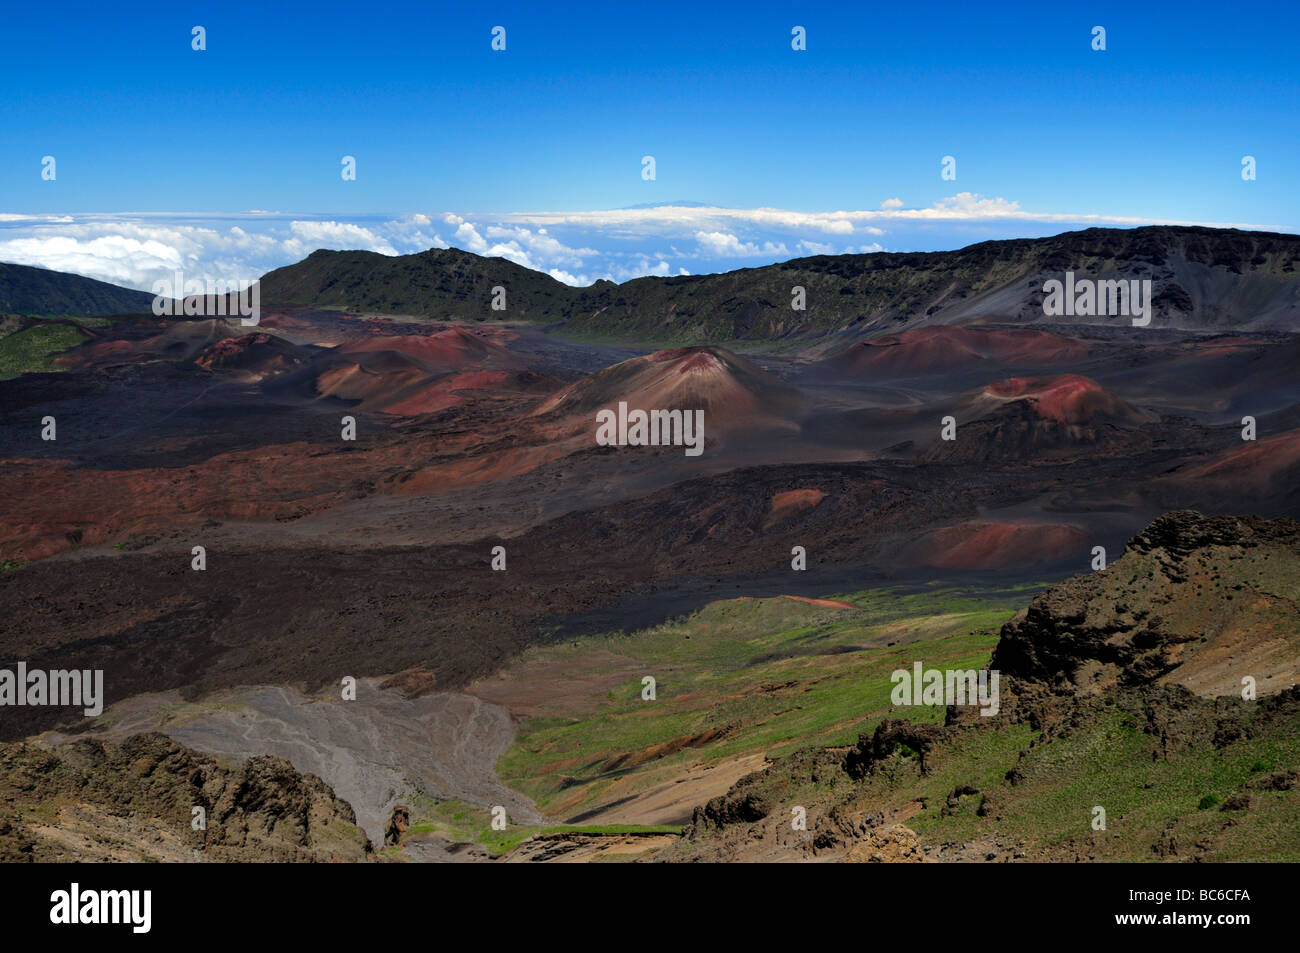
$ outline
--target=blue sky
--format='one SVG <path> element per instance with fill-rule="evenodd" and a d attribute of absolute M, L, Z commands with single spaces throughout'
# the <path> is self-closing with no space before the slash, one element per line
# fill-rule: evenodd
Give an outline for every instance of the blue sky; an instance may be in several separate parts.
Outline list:
<path fill-rule="evenodd" d="M 172 258 L 191 270 L 274 268 L 310 244 L 404 252 L 441 243 L 502 254 L 574 282 L 644 273 L 698 273 L 827 251 L 949 249 L 983 239 L 1048 234 L 1090 224 L 1185 222 L 1300 229 L 1300 73 L 1294 67 L 1300 4 L 1267 2 L 1237 9 L 1211 4 L 946 4 L 606 4 L 547 9 L 539 4 L 226 4 L 12 5 L 0 37 L 0 259 L 68 268 L 137 285 Z M 656 216 L 592 214 L 682 200 L 731 211 L 681 210 Z M 1243 155 L 1255 156 L 1259 178 L 1246 183 L 1239 172 Z M 790 49 L 795 24 L 807 29 L 807 51 Z M 342 156 L 356 157 L 356 181 L 339 176 Z M 194 25 L 206 27 L 207 50 L 190 49 Z M 1106 27 L 1107 50 L 1091 50 L 1093 26 Z M 944 155 L 956 157 L 956 180 L 939 177 Z M 496 25 L 506 27 L 506 51 L 489 48 Z M 56 157 L 56 180 L 40 177 L 46 155 Z M 655 156 L 656 180 L 641 176 L 644 155 Z M 781 210 L 784 216 L 734 214 L 755 209 Z M 833 212 L 865 214 L 824 225 Z"/>

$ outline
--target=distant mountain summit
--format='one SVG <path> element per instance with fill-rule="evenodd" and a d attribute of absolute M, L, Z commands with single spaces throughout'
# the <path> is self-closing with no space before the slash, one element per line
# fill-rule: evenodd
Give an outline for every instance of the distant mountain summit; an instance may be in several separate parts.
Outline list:
<path fill-rule="evenodd" d="M 261 278 L 262 306 L 327 308 L 376 313 L 414 315 L 450 320 L 481 320 L 493 318 L 527 321 L 556 321 L 568 316 L 575 290 L 544 273 L 531 270 L 502 258 L 487 258 L 457 249 L 432 249 L 412 255 L 390 256 L 368 251 L 316 251 L 299 263 L 274 270 Z M 493 288 L 505 288 L 505 311 L 492 311 Z"/>

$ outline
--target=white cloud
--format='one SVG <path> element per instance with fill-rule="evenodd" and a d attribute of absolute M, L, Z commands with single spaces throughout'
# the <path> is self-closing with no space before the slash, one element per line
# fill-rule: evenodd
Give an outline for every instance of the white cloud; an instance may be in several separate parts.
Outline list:
<path fill-rule="evenodd" d="M 294 237 L 284 243 L 287 250 L 303 250 L 307 253 L 322 248 L 338 250 L 368 250 L 392 256 L 400 254 L 387 240 L 377 235 L 369 229 L 353 224 L 330 221 L 321 222 L 296 220 L 289 224 Z"/>
<path fill-rule="evenodd" d="M 458 222 L 454 237 L 459 247 L 477 254 L 485 254 L 488 248 L 487 242 L 478 232 L 473 224 L 462 219 Z"/>
<path fill-rule="evenodd" d="M 735 235 L 723 232 L 708 232 L 700 231 L 694 235 L 706 254 L 719 258 L 768 256 L 775 255 L 788 255 L 788 250 L 784 244 L 775 244 L 771 242 L 764 242 L 762 246 L 753 243 L 743 242 Z"/>
<path fill-rule="evenodd" d="M 619 283 L 636 278 L 650 276 L 667 276 L 673 274 L 672 268 L 665 258 L 650 258 L 638 255 L 630 264 L 615 264 L 602 273 L 593 274 L 591 279 L 604 278 Z M 682 275 L 691 274 L 686 269 L 679 267 L 676 274 Z"/>
<path fill-rule="evenodd" d="M 86 275 L 121 285 L 140 286 L 153 274 L 170 274 L 184 266 L 186 256 L 176 248 L 162 242 L 119 235 L 85 239 L 72 236 L 58 236 L 23 238 L 0 242 L 0 260 Z"/>
<path fill-rule="evenodd" d="M 887 210 L 902 208 L 904 203 L 900 198 L 895 197 L 883 200 L 879 208 Z"/>
<path fill-rule="evenodd" d="M 576 286 L 586 285 L 592 283 L 583 276 L 576 276 L 570 273 L 557 268 L 552 268 L 547 272 L 550 276 L 566 284 Z"/>
<path fill-rule="evenodd" d="M 509 228 L 498 226 L 487 226 L 485 230 L 486 237 L 494 239 L 511 239 L 510 244 L 527 249 L 529 253 L 549 262 L 575 266 L 581 266 L 585 258 L 600 254 L 593 248 L 571 248 L 547 233 L 545 229 L 540 229 L 535 233 L 526 228 L 520 227 Z"/>

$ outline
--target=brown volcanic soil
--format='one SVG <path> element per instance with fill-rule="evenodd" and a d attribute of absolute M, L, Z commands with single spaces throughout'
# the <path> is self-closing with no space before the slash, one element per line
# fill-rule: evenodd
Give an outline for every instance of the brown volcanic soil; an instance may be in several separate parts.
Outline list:
<path fill-rule="evenodd" d="M 249 685 L 334 689 L 342 676 L 399 676 L 391 685 L 410 694 L 459 688 L 494 672 L 527 645 L 596 623 L 608 630 L 695 608 L 724 588 L 811 596 L 871 581 L 973 571 L 1024 579 L 1085 566 L 1090 545 L 1105 544 L 1114 562 L 1104 578 L 1073 583 L 1100 587 L 1082 616 L 1064 588 L 1055 628 L 1008 630 L 1004 644 L 1034 649 L 1023 670 L 1055 651 L 1064 626 L 1084 625 L 1093 655 L 1061 662 L 1046 682 L 1100 691 L 1136 676 L 1228 696 L 1245 665 L 1265 691 L 1294 677 L 1295 593 L 1271 582 L 1264 554 L 1280 553 L 1277 539 L 1203 564 L 1174 546 L 1133 556 L 1176 589 L 1170 606 L 1141 603 L 1119 554 L 1126 538 L 1171 504 L 1300 514 L 1290 439 L 1271 434 L 1243 449 L 1236 424 L 1162 416 L 1130 398 L 1143 366 L 1178 366 L 1178 382 L 1269 353 L 1234 341 L 1148 361 L 1148 345 L 1108 343 L 1083 374 L 1002 379 L 977 361 L 978 392 L 962 378 L 890 395 L 832 388 L 805 398 L 798 369 L 744 359 L 718 348 L 681 349 L 639 357 L 557 344 L 524 332 L 414 334 L 409 323 L 330 317 L 300 329 L 289 316 L 266 331 L 236 335 L 214 322 L 129 323 L 89 346 L 83 367 L 0 383 L 0 557 L 36 560 L 0 576 L 0 641 L 7 659 L 38 668 L 104 668 L 108 703 L 171 689 L 188 698 Z M 620 400 L 649 407 L 704 406 L 707 433 L 727 432 L 697 463 L 675 450 L 594 447 L 591 414 Z M 58 708 L 7 708 L 0 737 L 13 740 L 56 725 L 80 732 L 88 720 Z M 947 455 L 928 455 L 944 411 L 968 408 Z M 872 830 L 873 853 L 909 854 L 907 835 Z M 38 422 L 46 412 L 59 417 L 59 441 L 41 443 Z M 360 440 L 339 441 L 339 416 L 357 415 Z M 207 571 L 190 570 L 190 546 L 207 545 Z M 508 572 L 489 569 L 490 548 L 508 548 Z M 791 547 L 807 547 L 808 572 L 790 571 Z M 865 448 L 892 445 L 885 460 Z"/>
<path fill-rule="evenodd" d="M 103 669 L 108 703 L 146 692 L 182 688 L 190 698 L 206 690 L 252 684 L 294 684 L 311 690 L 337 683 L 344 676 L 375 676 L 414 668 L 434 670 L 438 687 L 456 687 L 491 671 L 535 638 L 538 618 L 557 610 L 578 610 L 596 604 L 609 593 L 599 577 L 576 578 L 559 565 L 513 557 L 510 574 L 491 572 L 487 549 L 338 551 L 305 548 L 209 552 L 206 572 L 191 571 L 188 550 L 39 563 L 0 577 L 0 597 L 11 612 L 0 626 L 7 658 L 27 660 L 30 667 Z M 85 727 L 85 720 L 60 708 L 7 709 L 0 736 L 19 738 L 51 726 Z M 624 570 L 619 577 L 634 586 L 638 575 Z"/>
<path fill-rule="evenodd" d="M 1160 419 L 1081 375 L 996 380 L 976 395 L 915 395 L 914 411 L 823 412 L 777 375 L 720 348 L 686 348 L 633 358 L 585 375 L 595 354 L 518 331 L 451 328 L 413 335 L 410 322 L 296 317 L 281 329 L 243 333 L 224 321 L 122 323 L 111 332 L 133 347 L 147 341 L 149 360 L 57 375 L 32 375 L 0 385 L 0 559 L 39 559 L 80 546 L 144 546 L 212 523 L 294 524 L 293 537 L 333 545 L 335 516 L 356 527 L 365 512 L 366 545 L 464 538 L 476 507 L 471 492 L 520 501 L 478 525 L 480 537 L 588 506 L 581 491 L 562 502 L 564 485 L 596 493 L 596 501 L 637 497 L 690 478 L 752 464 L 862 459 L 874 446 L 901 460 L 945 464 L 933 473 L 891 477 L 911 486 L 946 486 L 965 503 L 925 513 L 919 527 L 933 532 L 942 518 L 972 518 L 983 496 L 979 479 L 969 491 L 949 463 L 1023 470 L 1067 460 L 1088 464 L 1058 479 L 1084 514 L 1103 508 L 1134 510 L 1121 531 L 1130 532 L 1167 504 L 1214 506 L 1219 471 L 1196 470 L 1210 451 L 1229 448 L 1236 429 L 1211 430 L 1186 420 Z M 594 447 L 594 412 L 622 401 L 652 408 L 705 408 L 707 452 L 697 463 L 658 449 Z M 771 503 L 761 533 L 799 524 L 822 487 L 794 482 L 776 493 L 798 493 Z M 1033 332 L 972 331 L 990 354 L 1056 353 Z M 1030 481 L 1016 475 L 1004 500 L 1063 499 L 1045 475 Z M 1131 478 L 1184 471 L 1148 492 L 1109 487 L 1125 458 Z M 1040 513 L 1009 519 L 986 513 L 988 523 L 1049 522 L 1092 526 L 1094 518 Z M 961 417 L 957 442 L 938 441 L 937 415 L 954 407 Z M 59 419 L 60 441 L 41 443 L 37 423 L 47 411 Z M 331 333 L 345 341 L 336 349 L 292 343 L 287 334 L 316 341 Z M 340 416 L 358 416 L 356 443 L 339 440 Z M 945 540 L 919 563 L 956 566 L 971 560 L 944 561 Z M 704 508 L 731 504 L 726 480 Z M 431 499 L 447 514 L 429 521 Z M 1287 510 L 1290 500 L 1270 497 L 1269 505 Z M 1042 554 L 1034 551 L 1021 563 L 1038 566 Z M 1237 360 L 1238 343 L 1220 348 Z"/>
<path fill-rule="evenodd" d="M 1033 400 L 1017 399 L 998 406 L 985 416 L 967 421 L 958 418 L 958 440 L 948 441 L 940 439 L 936 428 L 927 448 L 920 455 L 921 461 L 945 463 L 999 463 L 1007 465 L 1015 461 L 1031 466 L 1044 459 L 1061 460 L 1094 456 L 1100 452 L 1112 456 L 1142 454 L 1171 444 L 1192 450 L 1208 446 L 1208 434 L 1188 422 L 1176 420 L 1138 427 L 1103 414 L 1076 424 L 1045 416 Z"/>
<path fill-rule="evenodd" d="M 787 585 L 805 581 L 788 570 L 792 545 L 810 546 L 810 581 L 835 568 L 891 569 L 895 550 L 921 526 L 962 515 L 972 498 L 994 503 L 1010 494 L 1005 480 L 956 471 L 921 474 L 903 466 L 861 465 L 756 468 L 693 480 L 642 498 L 554 519 L 507 541 L 508 571 L 499 574 L 488 567 L 492 539 L 469 545 L 398 549 L 332 550 L 310 545 L 265 548 L 209 547 L 206 572 L 190 570 L 190 546 L 204 541 L 201 527 L 149 552 L 42 561 L 0 576 L 0 598 L 8 610 L 0 628 L 8 656 L 36 666 L 103 668 L 110 702 L 141 692 L 190 687 L 197 691 L 244 684 L 305 683 L 309 688 L 336 682 L 342 675 L 381 675 L 409 668 L 432 669 L 439 688 L 454 688 L 489 672 L 534 640 L 544 620 L 613 604 L 625 591 L 646 590 L 678 578 L 767 572 Z M 818 505 L 769 523 L 772 501 L 785 491 L 813 486 L 826 495 Z M 21 709 L 2 728 L 12 738 L 51 724 L 60 717 L 56 709 Z M 965 499 L 951 491 L 956 484 L 965 487 Z M 695 600 L 710 598 L 702 587 Z"/>
<path fill-rule="evenodd" d="M 206 572 L 190 570 L 190 546 L 205 539 L 200 527 L 148 552 L 43 561 L 0 575 L 0 598 L 8 611 L 0 625 L 7 654 L 37 667 L 104 668 L 109 702 L 143 692 L 180 688 L 192 693 L 239 685 L 288 683 L 317 688 L 347 676 L 382 675 L 410 668 L 432 670 L 437 688 L 455 688 L 490 672 L 538 637 L 548 620 L 613 606 L 624 593 L 640 590 L 659 602 L 658 589 L 697 578 L 701 587 L 679 592 L 697 604 L 710 598 L 707 579 L 762 573 L 775 585 L 811 584 L 846 571 L 860 579 L 899 570 L 897 554 L 924 529 L 972 515 L 970 507 L 1006 505 L 1043 492 L 1064 474 L 1041 468 L 1041 485 L 1013 484 L 1001 473 L 953 467 L 919 470 L 898 463 L 752 468 L 693 480 L 643 497 L 553 519 L 504 542 L 508 552 L 507 573 L 488 568 L 492 538 L 470 545 L 332 550 L 313 545 L 242 548 L 233 543 L 208 548 Z M 961 535 L 934 554 L 930 564 L 988 569 L 980 548 Z M 2 729 L 16 738 L 60 721 L 60 710 L 22 708 L 9 713 Z M 797 510 L 785 507 L 773 522 L 773 501 L 812 488 L 823 494 L 817 505 Z M 792 546 L 809 547 L 809 573 L 789 572 Z M 1046 556 L 1041 547 L 1020 554 L 1041 564 Z"/>
<path fill-rule="evenodd" d="M 113 543 L 135 537 L 152 538 L 166 531 L 192 530 L 212 520 L 278 520 L 299 518 L 319 509 L 376 492 L 374 481 L 386 465 L 390 472 L 429 454 L 416 445 L 398 443 L 389 438 L 386 444 L 356 453 L 338 452 L 338 447 L 300 442 L 219 454 L 190 467 L 108 470 L 75 469 L 63 460 L 53 463 L 32 458 L 10 458 L 0 462 L 0 557 L 34 560 L 77 546 Z"/>
<path fill-rule="evenodd" d="M 1212 438 L 1209 431 L 1182 418 L 1165 418 L 1133 406 L 1090 379 L 1075 373 L 1046 377 L 1010 377 L 991 382 L 976 393 L 965 395 L 948 409 L 958 423 L 958 439 L 947 441 L 938 438 L 937 428 L 919 458 L 926 462 L 1007 463 L 1018 461 L 1027 465 L 1046 458 L 1060 460 L 1105 454 L 1113 456 L 1140 454 L 1160 447 L 1178 447 L 1190 452 L 1207 448 Z"/>
<path fill-rule="evenodd" d="M 1228 336 L 1158 342 L 1139 348 L 1128 347 L 1123 354 L 1106 361 L 1089 363 L 1086 373 L 1108 387 L 1121 388 L 1129 400 L 1169 413 L 1206 415 L 1205 422 L 1238 423 L 1244 414 L 1259 416 L 1293 406 L 1300 398 L 1300 376 L 1294 372 L 1300 364 L 1300 338 L 1294 335 L 1263 335 L 1250 337 Z"/>
<path fill-rule="evenodd" d="M 180 321 L 147 318 L 117 323 L 108 329 L 98 329 L 99 336 L 55 358 L 55 365 L 69 369 L 86 368 L 101 368 L 153 360 L 189 360 L 207 349 L 250 332 L 235 321 L 230 323 L 221 319 L 201 319 Z"/>
<path fill-rule="evenodd" d="M 1118 553 L 1124 539 L 1175 498 L 1227 510 L 1241 502 L 1222 498 L 1212 475 L 1188 469 L 1233 443 L 1235 433 L 1173 422 L 1137 424 L 1122 401 L 1077 375 L 1017 384 L 990 400 L 1060 427 L 1114 426 L 1133 439 L 1078 443 L 1086 450 L 1059 461 L 1012 443 L 991 459 L 975 424 L 960 426 L 957 447 L 971 448 L 976 459 L 867 461 L 825 462 L 851 451 L 826 451 L 800 427 L 805 398 L 777 374 L 719 348 L 679 349 L 621 361 L 592 373 L 611 353 L 558 344 L 522 331 L 412 333 L 412 324 L 312 317 L 306 340 L 335 334 L 350 353 L 293 342 L 294 324 L 235 337 L 222 322 L 124 322 L 112 332 L 126 342 L 173 341 L 148 361 L 0 382 L 0 559 L 40 560 L 0 576 L 0 638 L 12 659 L 106 668 L 110 700 L 175 688 L 193 692 L 244 684 L 300 683 L 309 688 L 407 669 L 432 670 L 439 688 L 456 688 L 494 669 L 560 619 L 618 610 L 629 593 L 651 606 L 699 604 L 720 579 L 810 595 L 818 580 L 928 574 L 935 568 L 1035 575 L 1080 563 L 1091 542 Z M 590 412 L 622 399 L 655 407 L 704 406 L 707 427 L 735 427 L 722 451 L 691 462 L 673 448 L 594 447 Z M 412 417 L 365 413 L 314 391 L 322 370 L 371 360 L 412 371 L 416 410 L 430 387 L 470 401 Z M 60 715 L 27 711 L 4 723 L 8 738 L 51 723 Z M 46 411 L 58 415 L 60 439 L 42 444 L 37 423 Z M 251 381 L 243 364 L 274 371 L 281 355 L 306 363 Z M 358 442 L 339 441 L 339 416 L 358 416 Z M 488 569 L 490 548 L 507 545 L 508 573 Z M 208 545 L 206 573 L 188 569 L 193 545 Z M 794 545 L 808 550 L 807 574 L 789 570 Z M 562 375 L 574 381 L 541 401 L 545 380 Z"/>
<path fill-rule="evenodd" d="M 758 467 L 701 477 L 631 499 L 549 519 L 507 541 L 508 572 L 488 569 L 492 536 L 468 546 L 327 548 L 328 521 L 299 545 L 240 546 L 238 532 L 209 547 L 205 573 L 190 570 L 190 546 L 207 541 L 201 521 L 210 509 L 162 487 L 108 494 L 157 517 L 158 504 L 174 500 L 192 527 L 144 552 L 41 561 L 0 575 L 0 598 L 7 610 L 0 627 L 7 656 L 36 666 L 104 668 L 109 701 L 174 688 L 195 692 L 247 684 L 335 685 L 342 675 L 382 675 L 411 668 L 432 670 L 439 688 L 455 688 L 494 670 L 541 634 L 548 621 L 615 607 L 625 593 L 643 592 L 653 604 L 679 609 L 708 599 L 714 579 L 763 577 L 779 592 L 848 574 L 860 580 L 907 572 L 906 558 L 923 539 L 923 565 L 1022 574 L 1050 571 L 1055 554 L 1081 567 L 1088 535 L 1118 554 L 1126 518 L 1103 512 L 1076 511 L 1059 541 L 1038 527 L 1009 531 L 981 513 L 1037 505 L 1082 476 L 1079 464 L 1020 469 L 875 463 Z M 1092 484 L 1122 495 L 1135 467 L 1134 459 L 1100 459 L 1087 464 Z M 277 483 L 278 473 L 264 463 L 248 472 L 262 475 L 261 487 L 299 493 L 309 479 L 326 488 L 331 478 L 319 461 L 303 455 L 298 486 Z M 10 739 L 55 724 L 63 715 L 56 709 L 13 709 L 3 727 Z M 30 472 L 58 490 L 31 501 L 56 513 L 76 482 L 56 480 L 60 472 L 30 464 Z M 130 475 L 73 470 L 88 492 L 103 493 L 106 480 Z M 365 453 L 322 452 L 321 460 L 354 467 Z M 789 571 L 792 546 L 808 548 L 808 573 Z M 418 452 L 410 440 L 390 443 L 390 454 Z M 297 498 L 274 503 L 289 513 Z M 583 471 L 575 466 L 565 479 L 578 480 Z M 1034 526 L 1022 516 L 1011 525 Z"/>
<path fill-rule="evenodd" d="M 1300 428 L 1272 436 L 1261 437 L 1224 452 L 1205 463 L 1189 467 L 1179 473 L 1175 479 L 1181 482 L 1213 486 L 1225 492 L 1238 493 L 1245 491 L 1266 497 L 1297 488 L 1297 472 L 1300 468 Z"/>
<path fill-rule="evenodd" d="M 259 333 L 222 339 L 200 350 L 197 363 L 151 363 L 90 378 L 87 398 L 60 380 L 51 384 L 50 399 L 28 387 L 28 406 L 14 408 L 14 427 L 4 435 L 16 452 L 0 456 L 0 558 L 38 559 L 79 546 L 145 541 L 212 521 L 295 521 L 371 497 L 442 494 L 526 476 L 549 463 L 596 450 L 590 416 L 559 413 L 531 416 L 528 410 L 562 383 L 545 371 L 480 367 L 439 374 L 382 342 L 411 342 L 411 336 L 376 335 L 355 364 L 330 351 L 305 366 L 283 341 Z M 741 403 L 755 412 L 734 423 L 774 422 L 762 401 L 773 394 L 787 398 L 794 392 L 740 358 L 724 357 L 702 350 L 687 353 L 663 352 L 648 359 L 657 388 L 646 393 L 688 408 L 697 400 L 710 409 L 705 432 L 715 435 Z M 31 426 L 48 408 L 59 419 L 60 441 L 44 444 Z M 340 440 L 340 418 L 346 413 L 358 418 L 358 438 L 353 444 Z M 675 480 L 685 465 L 677 458 L 652 477 L 660 486 Z M 597 386 L 584 389 L 587 399 L 617 403 L 619 391 Z M 249 383 L 287 355 L 294 360 L 285 374 Z M 120 416 L 133 420 L 136 406 L 147 416 L 122 429 Z M 489 341 L 492 364 L 503 347 Z M 763 386 L 746 390 L 751 378 Z M 215 417 L 221 430 L 208 431 Z"/>

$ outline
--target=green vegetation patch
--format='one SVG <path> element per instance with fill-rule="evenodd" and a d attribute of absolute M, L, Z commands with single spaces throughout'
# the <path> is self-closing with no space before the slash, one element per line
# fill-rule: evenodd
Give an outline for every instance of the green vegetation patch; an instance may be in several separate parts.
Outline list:
<path fill-rule="evenodd" d="M 1037 587 L 984 589 L 934 586 L 918 589 L 880 589 L 829 596 L 857 608 L 832 608 L 783 597 L 728 600 L 712 603 L 687 617 L 632 634 L 614 633 L 531 650 L 509 677 L 528 678 L 529 661 L 551 663 L 585 675 L 604 666 L 617 685 L 576 713 L 570 700 L 524 721 L 514 746 L 497 763 L 498 776 L 548 810 L 567 816 L 648 787 L 688 767 L 755 755 L 778 757 L 809 745 L 847 746 L 886 717 L 900 716 L 891 701 L 891 674 L 921 660 L 927 667 L 977 669 L 987 663 L 1002 625 Z M 942 721 L 943 707 L 915 707 L 905 713 L 915 721 Z M 656 678 L 656 700 L 642 700 L 643 676 Z"/>
<path fill-rule="evenodd" d="M 920 800 L 926 808 L 906 822 L 927 844 L 966 843 L 991 834 L 1006 842 L 1105 860 L 1154 861 L 1166 857 L 1185 860 L 1203 850 L 1210 858 L 1249 861 L 1300 860 L 1300 791 L 1261 783 L 1274 764 L 1300 764 L 1300 734 L 1263 724 L 1248 737 L 1219 748 L 1204 743 L 1182 744 L 1164 754 L 1159 737 L 1144 731 L 1134 712 L 1116 705 L 1045 741 L 1027 724 L 1003 725 L 967 732 L 934 748 L 928 759 L 929 775 L 895 755 L 884 769 L 861 780 L 852 797 L 877 809 L 901 809 Z M 1093 828 L 1096 807 L 1105 810 L 1105 830 Z"/>
<path fill-rule="evenodd" d="M 60 370 L 52 363 L 55 356 L 87 339 L 87 335 L 75 328 L 64 324 L 42 324 L 0 337 L 0 380 L 16 377 L 25 373 L 46 372 Z"/>
<path fill-rule="evenodd" d="M 423 802 L 412 807 L 413 821 L 405 836 L 409 838 L 434 834 L 454 843 L 479 844 L 495 856 L 505 853 L 534 837 L 561 834 L 610 835 L 678 835 L 681 831 L 680 825 L 528 825 L 509 823 L 505 831 L 492 830 L 491 813 L 487 808 L 455 800 Z"/>

